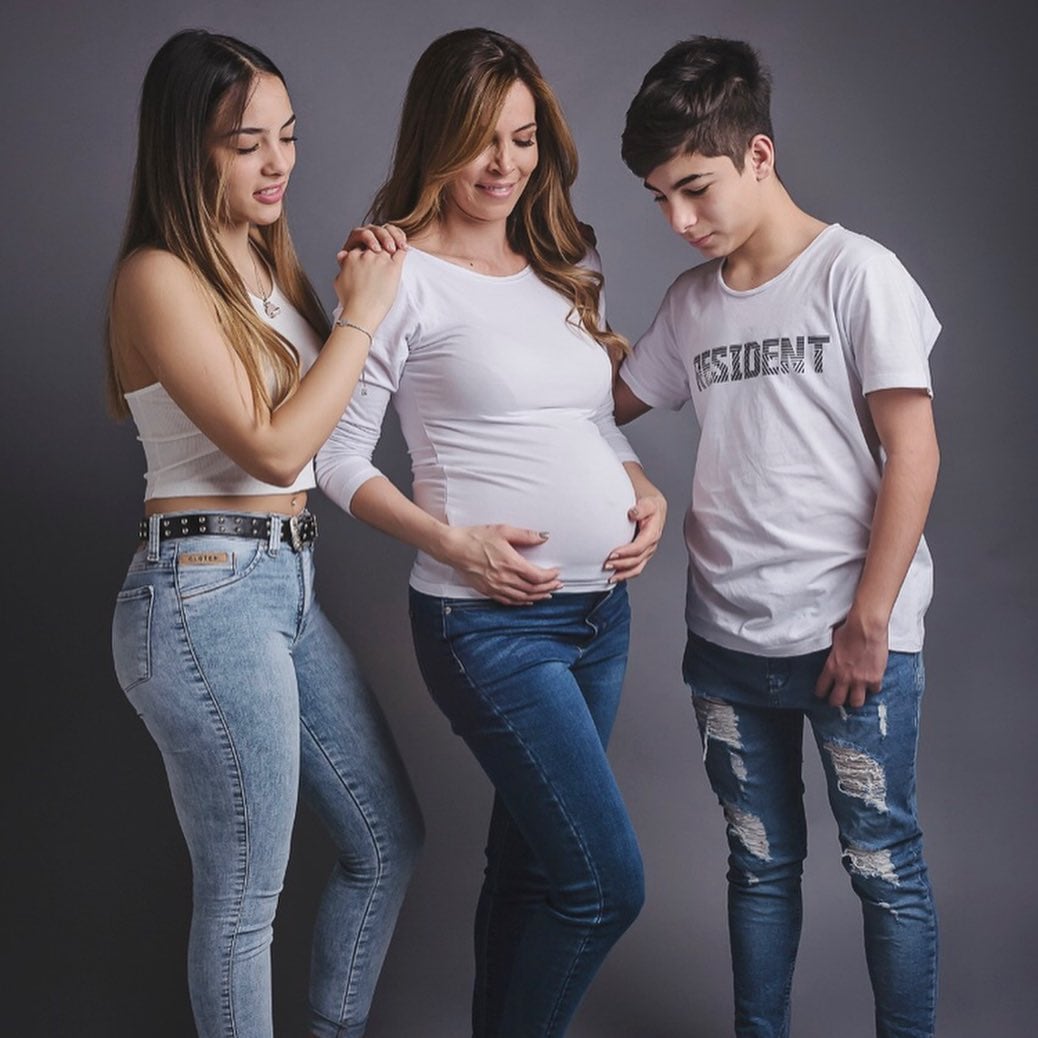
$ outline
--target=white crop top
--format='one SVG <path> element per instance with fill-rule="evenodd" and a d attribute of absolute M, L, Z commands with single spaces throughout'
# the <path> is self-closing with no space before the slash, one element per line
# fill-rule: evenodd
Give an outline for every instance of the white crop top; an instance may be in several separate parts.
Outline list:
<path fill-rule="evenodd" d="M 567 321 L 570 303 L 527 268 L 513 276 L 488 277 L 413 248 L 408 252 L 395 304 L 377 330 L 364 372 L 365 390 L 359 390 L 315 462 L 321 489 L 347 511 L 357 489 L 380 472 L 370 462 L 389 400 L 393 397 L 412 461 L 414 502 L 433 517 L 452 525 L 506 524 L 549 533 L 548 542 L 520 552 L 538 567 L 558 567 L 567 593 L 608 588 L 607 553 L 632 539 L 634 528 L 626 514 L 636 498 L 622 462 L 638 460 L 612 418 L 611 365 L 607 352 L 582 329 Z M 411 575 L 411 587 L 429 595 L 464 598 L 480 597 L 452 568 L 420 552 Z"/>
<path fill-rule="evenodd" d="M 138 431 L 138 438 L 143 446 L 147 465 L 145 500 L 158 497 L 259 495 L 292 493 L 315 487 L 313 464 L 308 462 L 291 486 L 283 487 L 265 483 L 248 474 L 226 455 L 193 424 L 160 383 L 156 382 L 141 389 L 126 393 L 125 397 Z M 321 343 L 312 327 L 275 286 L 270 300 L 281 309 L 273 319 L 264 314 L 262 299 L 250 297 L 259 317 L 295 346 L 300 358 L 301 373 L 305 373 L 317 357 Z"/>

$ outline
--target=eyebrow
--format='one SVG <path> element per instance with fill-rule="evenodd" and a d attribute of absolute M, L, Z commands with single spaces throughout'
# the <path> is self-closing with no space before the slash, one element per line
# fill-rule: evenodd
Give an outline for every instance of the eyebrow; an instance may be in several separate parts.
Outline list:
<path fill-rule="evenodd" d="M 692 173 L 678 180 L 671 185 L 671 190 L 677 190 L 691 182 L 710 175 L 712 171 L 705 171 L 701 173 Z M 658 193 L 663 193 L 656 188 L 646 179 L 643 182 L 644 187 L 649 190 Z"/>
<path fill-rule="evenodd" d="M 263 128 L 245 127 L 238 127 L 227 132 L 223 137 L 229 137 L 246 134 L 255 135 L 261 134 L 265 132 Z M 284 130 L 293 124 L 296 120 L 297 116 L 293 113 L 290 117 L 279 129 Z"/>

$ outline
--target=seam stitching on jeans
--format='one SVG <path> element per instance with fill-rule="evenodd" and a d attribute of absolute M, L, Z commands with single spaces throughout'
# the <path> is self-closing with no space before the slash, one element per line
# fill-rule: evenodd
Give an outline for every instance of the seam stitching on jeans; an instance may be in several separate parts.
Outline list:
<path fill-rule="evenodd" d="M 226 968 L 224 989 L 220 997 L 226 997 L 227 1004 L 224 1010 L 233 1036 L 237 1036 L 237 1027 L 234 1016 L 233 1000 L 231 996 L 234 967 L 234 952 L 239 936 L 251 862 L 251 850 L 248 821 L 248 805 L 241 779 L 241 766 L 226 719 L 201 665 L 192 641 L 183 599 L 174 573 L 174 585 L 179 613 L 185 640 L 198 676 L 206 690 L 208 700 L 219 722 L 220 729 L 233 762 L 241 813 L 243 870 L 241 887 L 235 907 L 235 925 L 230 940 L 230 948 Z"/>

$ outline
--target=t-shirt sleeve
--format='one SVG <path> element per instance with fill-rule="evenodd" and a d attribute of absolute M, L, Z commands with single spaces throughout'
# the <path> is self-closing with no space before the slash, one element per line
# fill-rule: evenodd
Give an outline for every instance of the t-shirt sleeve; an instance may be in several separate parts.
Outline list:
<path fill-rule="evenodd" d="M 678 284 L 676 283 L 666 294 L 652 323 L 635 345 L 632 354 L 626 358 L 618 375 L 639 399 L 650 406 L 679 410 L 691 397 L 687 368 L 682 359 L 679 341 L 675 333 L 673 316 Z"/>
<path fill-rule="evenodd" d="M 380 438 L 383 420 L 390 400 L 398 388 L 415 325 L 414 311 L 408 300 L 402 283 L 393 307 L 376 330 L 360 381 L 345 412 L 315 458 L 315 472 L 318 484 L 326 496 L 350 514 L 352 497 L 363 484 L 382 473 L 370 460 Z"/>
<path fill-rule="evenodd" d="M 923 292 L 894 254 L 884 249 L 867 258 L 850 278 L 842 317 L 865 395 L 878 390 L 898 388 L 921 388 L 933 395 L 928 357 L 942 328 Z"/>

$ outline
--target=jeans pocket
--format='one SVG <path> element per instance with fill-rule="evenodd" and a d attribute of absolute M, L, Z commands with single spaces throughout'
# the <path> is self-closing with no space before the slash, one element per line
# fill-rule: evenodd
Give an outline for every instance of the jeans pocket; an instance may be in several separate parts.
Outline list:
<path fill-rule="evenodd" d="M 236 545 L 225 540 L 200 539 L 183 542 L 178 551 L 175 566 L 177 588 L 182 599 L 188 599 L 235 583 L 247 575 L 258 562 L 266 548 L 259 543 L 252 547 L 252 555 L 248 554 L 249 542 L 244 542 L 245 552 L 235 550 Z M 236 546 L 241 546 L 243 542 L 238 541 Z"/>
<path fill-rule="evenodd" d="M 121 591 L 117 597 L 112 626 L 112 649 L 114 666 L 118 682 L 124 693 L 151 677 L 151 622 L 154 597 L 154 589 L 150 586 L 142 586 Z"/>

